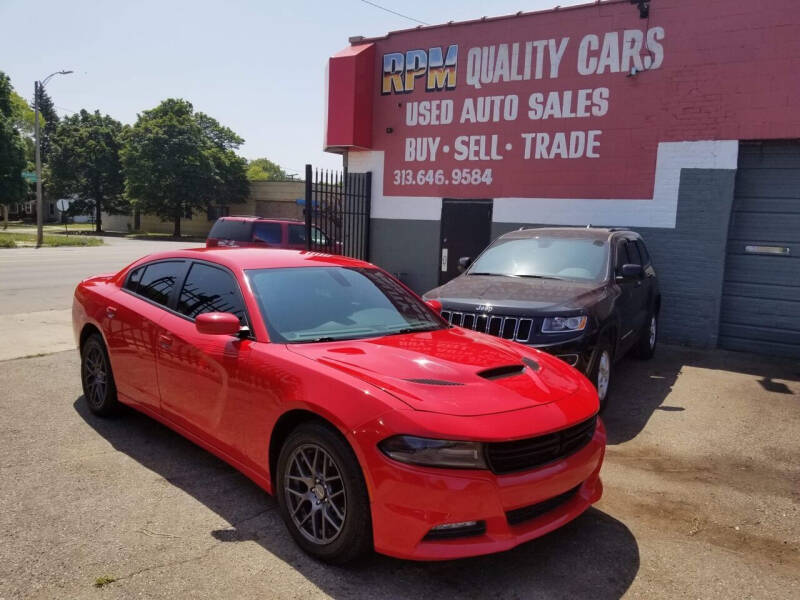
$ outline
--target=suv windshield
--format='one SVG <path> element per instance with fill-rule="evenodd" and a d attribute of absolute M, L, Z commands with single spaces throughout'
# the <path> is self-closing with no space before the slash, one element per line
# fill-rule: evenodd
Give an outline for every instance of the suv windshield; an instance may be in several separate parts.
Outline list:
<path fill-rule="evenodd" d="M 466 275 L 497 275 L 595 281 L 604 279 L 607 269 L 607 243 L 601 240 L 572 237 L 560 237 L 549 234 L 541 234 L 534 237 L 521 239 L 499 239 L 479 256 L 469 269 Z"/>
<path fill-rule="evenodd" d="M 272 340 L 289 343 L 316 342 L 363 338 L 420 331 L 428 331 L 449 327 L 429 307 L 409 293 L 399 284 L 383 272 L 375 269 L 335 267 L 288 268 L 248 270 L 247 276 Z"/>

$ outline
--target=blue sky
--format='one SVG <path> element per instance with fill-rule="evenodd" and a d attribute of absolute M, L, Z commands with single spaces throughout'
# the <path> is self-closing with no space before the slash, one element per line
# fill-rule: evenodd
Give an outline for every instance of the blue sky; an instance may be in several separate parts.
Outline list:
<path fill-rule="evenodd" d="M 47 88 L 61 115 L 85 108 L 104 112 L 126 123 L 134 123 L 137 113 L 169 97 L 184 97 L 246 139 L 240 153 L 249 158 L 266 156 L 289 170 L 301 171 L 306 162 L 325 167 L 339 167 L 341 158 L 322 152 L 324 113 L 324 73 L 326 58 L 346 46 L 352 35 L 375 36 L 416 24 L 357 0 L 294 0 L 287 2 L 244 0 L 212 1 L 208 0 L 62 1 L 0 0 L 0 69 L 8 73 L 17 92 L 30 99 L 34 81 L 62 68 L 74 70 L 76 74 L 54 78 Z M 374 0 L 379 4 L 430 24 L 585 3 L 587 0 L 426 0 Z"/>

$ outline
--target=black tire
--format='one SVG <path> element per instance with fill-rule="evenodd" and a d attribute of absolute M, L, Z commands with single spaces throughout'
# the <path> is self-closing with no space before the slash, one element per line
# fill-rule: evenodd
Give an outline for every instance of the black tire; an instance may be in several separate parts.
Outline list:
<path fill-rule="evenodd" d="M 588 376 L 589 380 L 595 387 L 598 392 L 598 397 L 601 411 L 606 406 L 609 398 L 613 381 L 613 349 L 611 345 L 607 340 L 603 340 L 597 346 L 592 366 Z M 605 371 L 605 384 L 603 387 L 600 375 Z"/>
<path fill-rule="evenodd" d="M 654 356 L 657 344 L 658 332 L 658 313 L 651 313 L 648 317 L 639 336 L 635 350 L 635 354 L 637 358 L 645 360 L 650 359 Z"/>
<path fill-rule="evenodd" d="M 281 449 L 278 461 L 275 494 L 281 515 L 288 530 L 299 546 L 310 555 L 328 563 L 341 564 L 352 561 L 373 548 L 370 506 L 366 486 L 360 466 L 352 450 L 339 433 L 323 423 L 310 422 L 299 425 L 289 436 Z M 306 475 L 314 473 L 313 480 Z"/>
<path fill-rule="evenodd" d="M 84 343 L 81 350 L 81 379 L 85 401 L 90 411 L 98 416 L 109 416 L 118 412 L 120 406 L 117 397 L 117 393 L 110 362 L 104 342 L 99 334 L 93 333 Z"/>

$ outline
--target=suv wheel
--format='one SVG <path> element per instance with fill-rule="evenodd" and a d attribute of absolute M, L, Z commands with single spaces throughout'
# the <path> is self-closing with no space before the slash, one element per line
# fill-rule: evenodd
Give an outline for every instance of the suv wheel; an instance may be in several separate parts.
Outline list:
<path fill-rule="evenodd" d="M 609 396 L 612 378 L 613 364 L 613 359 L 611 346 L 606 342 L 602 342 L 598 348 L 595 361 L 589 376 L 590 381 L 596 388 L 601 409 L 605 406 Z"/>
<path fill-rule="evenodd" d="M 649 359 L 653 357 L 657 345 L 658 329 L 658 315 L 655 313 L 651 313 L 639 337 L 636 349 L 636 356 L 641 359 Z"/>
<path fill-rule="evenodd" d="M 281 515 L 291 535 L 302 549 L 317 558 L 330 563 L 341 564 L 352 560 L 369 550 L 372 546 L 371 512 L 365 482 L 358 462 L 349 446 L 337 433 L 322 423 L 308 423 L 301 425 L 292 432 L 281 450 L 277 467 L 277 483 L 275 492 Z"/>

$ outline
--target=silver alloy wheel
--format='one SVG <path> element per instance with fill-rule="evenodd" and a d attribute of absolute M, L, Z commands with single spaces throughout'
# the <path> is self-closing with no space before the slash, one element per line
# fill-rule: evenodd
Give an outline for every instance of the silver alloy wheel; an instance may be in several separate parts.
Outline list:
<path fill-rule="evenodd" d="M 332 542 L 340 534 L 346 519 L 347 501 L 344 483 L 340 470 L 329 453 L 319 445 L 308 443 L 295 449 L 288 461 L 284 482 L 284 494 L 289 513 L 294 524 L 304 537 L 315 544 L 326 544 Z"/>
<path fill-rule="evenodd" d="M 107 377 L 105 357 L 101 349 L 97 345 L 93 345 L 86 354 L 84 361 L 84 379 L 88 396 L 87 400 L 94 408 L 100 408 L 105 400 L 107 385 Z"/>
<path fill-rule="evenodd" d="M 651 318 L 649 326 L 649 346 L 651 350 L 655 347 L 656 342 L 657 322 L 654 314 Z"/>
<path fill-rule="evenodd" d="M 609 385 L 611 365 L 610 355 L 607 350 L 603 350 L 599 358 L 599 361 L 597 375 L 597 389 L 599 400 L 602 402 L 605 398 L 607 394 Z"/>

